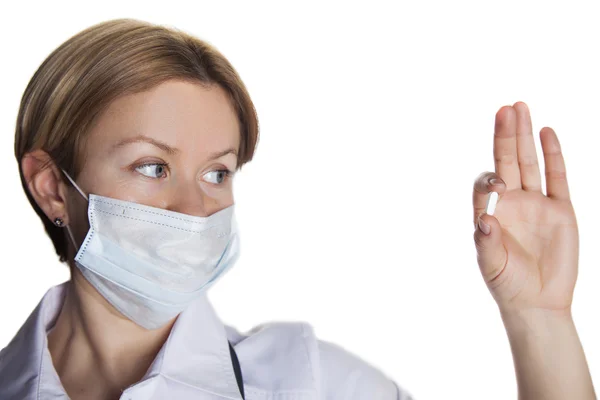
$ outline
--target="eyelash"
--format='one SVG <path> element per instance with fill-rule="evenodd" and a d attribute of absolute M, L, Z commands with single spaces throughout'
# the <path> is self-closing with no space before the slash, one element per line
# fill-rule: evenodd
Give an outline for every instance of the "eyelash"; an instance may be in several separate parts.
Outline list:
<path fill-rule="evenodd" d="M 226 181 L 230 179 L 234 173 L 230 170 L 225 168 L 226 169 L 219 169 L 208 172 L 221 172 L 225 173 L 225 177 L 223 181 L 223 182 L 215 184 L 216 183 L 207 182 L 212 185 L 219 186 L 224 185 Z M 162 166 L 166 168 L 166 169 L 170 168 L 168 163 L 161 163 L 151 162 L 149 163 L 145 163 L 133 166 L 133 171 L 137 171 L 140 168 L 150 166 Z M 152 179 L 161 179 L 159 178 L 155 178 L 149 177 L 143 174 L 141 174 L 145 177 Z"/>

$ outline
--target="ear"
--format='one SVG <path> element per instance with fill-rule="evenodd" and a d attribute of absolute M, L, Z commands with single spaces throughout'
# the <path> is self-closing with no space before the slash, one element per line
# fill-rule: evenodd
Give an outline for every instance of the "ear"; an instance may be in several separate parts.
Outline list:
<path fill-rule="evenodd" d="M 67 189 L 62 177 L 62 173 L 48 154 L 42 150 L 34 150 L 24 156 L 21 162 L 22 171 L 30 193 L 38 205 L 53 223 L 56 218 L 60 218 L 64 221 L 65 225 L 69 223 L 66 209 L 67 195 Z"/>

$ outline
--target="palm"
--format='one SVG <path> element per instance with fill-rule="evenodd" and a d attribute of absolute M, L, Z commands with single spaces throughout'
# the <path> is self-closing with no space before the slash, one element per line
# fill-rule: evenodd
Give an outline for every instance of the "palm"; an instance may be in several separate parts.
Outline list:
<path fill-rule="evenodd" d="M 479 261 L 485 281 L 499 305 L 506 308 L 536 308 L 562 310 L 570 307 L 577 274 L 578 252 L 578 231 L 574 211 L 569 199 L 563 160 L 556 135 L 550 130 L 542 131 L 542 145 L 545 155 L 548 196 L 542 194 L 539 169 L 532 135 L 529 113 L 526 107 L 515 105 L 513 122 L 510 113 L 498 112 L 494 148 L 497 173 L 484 174 L 476 184 L 474 196 L 475 218 L 485 211 L 485 200 L 492 187 L 501 194 L 494 214 L 499 224 L 499 230 L 493 238 L 497 245 L 492 253 L 488 252 L 479 255 Z M 503 179 L 504 185 L 490 185 L 486 183 L 492 177 Z M 487 190 L 482 190 L 482 185 L 487 185 Z"/>
<path fill-rule="evenodd" d="M 494 296 L 501 296 L 503 301 L 525 303 L 531 307 L 555 309 L 569 307 L 576 276 L 576 269 L 571 267 L 577 264 L 577 254 L 578 240 L 576 219 L 570 203 L 556 201 L 547 197 L 540 193 L 533 193 L 521 190 L 514 190 L 504 194 L 497 207 L 495 215 L 502 227 L 502 241 L 508 255 L 508 260 L 504 271 L 489 284 Z"/>

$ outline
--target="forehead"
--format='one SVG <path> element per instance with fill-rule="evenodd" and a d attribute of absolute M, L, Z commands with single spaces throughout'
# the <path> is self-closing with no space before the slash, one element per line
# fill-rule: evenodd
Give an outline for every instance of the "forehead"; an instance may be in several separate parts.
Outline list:
<path fill-rule="evenodd" d="M 237 116 L 226 92 L 217 85 L 205 86 L 198 83 L 171 80 L 163 83 L 145 92 L 123 96 L 113 101 L 98 119 L 91 131 L 88 140 L 88 146 L 98 150 L 109 147 L 123 139 L 144 135 L 163 142 L 186 151 L 211 152 L 227 147 L 237 148 L 240 138 L 240 128 Z"/>

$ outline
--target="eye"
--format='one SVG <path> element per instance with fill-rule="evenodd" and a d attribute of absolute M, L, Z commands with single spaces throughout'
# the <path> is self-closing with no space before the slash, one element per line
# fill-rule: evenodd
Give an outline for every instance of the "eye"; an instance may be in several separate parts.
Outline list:
<path fill-rule="evenodd" d="M 134 169 L 147 177 L 154 178 L 160 178 L 166 176 L 166 170 L 167 164 L 163 163 L 149 163 L 138 166 Z"/>
<path fill-rule="evenodd" d="M 227 169 L 222 169 L 224 170 L 219 170 L 211 171 L 204 175 L 205 179 L 206 178 L 208 177 L 208 181 L 211 183 L 218 185 L 222 184 L 224 181 L 232 175 L 231 171 Z"/>

